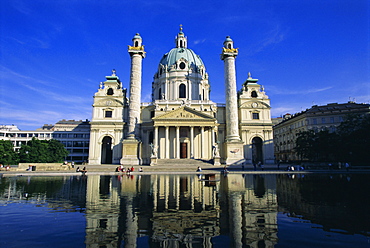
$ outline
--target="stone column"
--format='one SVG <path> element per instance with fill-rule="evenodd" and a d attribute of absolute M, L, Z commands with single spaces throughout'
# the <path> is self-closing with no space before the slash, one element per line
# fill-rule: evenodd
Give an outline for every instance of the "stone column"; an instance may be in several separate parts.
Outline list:
<path fill-rule="evenodd" d="M 169 142 L 169 126 L 166 126 L 165 129 L 165 157 L 166 159 L 169 158 L 169 149 L 170 151 Z"/>
<path fill-rule="evenodd" d="M 138 50 L 137 47 L 133 47 L 129 46 L 129 50 L 128 51 L 131 57 L 130 85 L 130 91 L 128 111 L 128 133 L 127 138 L 132 139 L 136 138 L 136 139 L 140 140 L 140 134 L 139 130 L 140 116 L 141 111 L 140 108 L 141 95 L 142 67 L 142 59 L 145 58 L 145 53 L 142 45 Z"/>
<path fill-rule="evenodd" d="M 175 158 L 178 159 L 180 158 L 180 139 L 179 141 L 180 133 L 180 128 L 178 125 L 176 128 L 176 144 L 175 148 L 176 148 L 175 154 Z"/>
<path fill-rule="evenodd" d="M 158 146 L 158 126 L 155 126 L 154 139 L 154 144 L 157 148 Z"/>
<path fill-rule="evenodd" d="M 212 146 L 216 143 L 215 138 L 215 132 L 216 128 L 215 127 L 211 127 L 211 133 L 212 137 L 211 138 L 211 142 Z"/>
<path fill-rule="evenodd" d="M 201 130 L 201 144 L 202 144 L 200 148 L 201 150 L 201 159 L 204 159 L 204 149 L 205 151 L 204 143 L 205 145 L 204 140 L 204 128 L 202 125 Z"/>
<path fill-rule="evenodd" d="M 241 247 L 243 246 L 242 241 L 243 236 L 242 235 L 242 212 L 241 201 L 241 197 L 238 192 L 232 192 L 230 198 L 229 202 L 230 226 L 230 230 L 231 240 L 232 247 Z"/>
<path fill-rule="evenodd" d="M 190 158 L 193 159 L 194 157 L 194 128 L 192 125 L 190 128 Z"/>
<path fill-rule="evenodd" d="M 145 56 L 144 46 L 142 44 L 142 40 L 139 34 L 136 34 L 132 40 L 133 42 L 133 46 L 128 46 L 128 52 L 131 58 L 130 85 L 130 91 L 128 113 L 128 126 L 126 139 L 122 141 L 122 153 L 121 164 L 130 165 L 137 165 L 141 164 L 140 127 L 140 114 L 141 88 L 142 60 Z"/>
<path fill-rule="evenodd" d="M 238 123 L 239 122 L 238 113 L 237 99 L 236 80 L 235 59 L 238 54 L 238 49 L 233 48 L 233 43 L 232 39 L 228 36 L 226 38 L 221 56 L 221 58 L 224 62 L 224 70 L 226 102 L 226 135 L 225 139 L 226 160 L 226 164 L 244 164 L 243 151 L 243 143 L 240 138 L 239 134 L 239 130 Z"/>
<path fill-rule="evenodd" d="M 224 66 L 224 70 L 226 97 L 226 141 L 240 141 L 239 133 L 238 128 L 238 114 L 237 101 L 236 78 L 235 63 L 235 59 L 237 55 L 237 51 L 233 53 L 223 53 Z"/>

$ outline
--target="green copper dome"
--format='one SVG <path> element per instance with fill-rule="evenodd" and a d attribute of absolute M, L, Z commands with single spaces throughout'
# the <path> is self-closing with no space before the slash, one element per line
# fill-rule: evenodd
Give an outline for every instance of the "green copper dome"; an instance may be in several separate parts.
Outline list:
<path fill-rule="evenodd" d="M 203 62 L 200 57 L 196 54 L 195 54 L 193 50 L 187 48 L 177 47 L 179 48 L 174 48 L 172 49 L 161 58 L 160 64 L 167 66 L 171 66 L 177 62 L 178 60 L 182 58 L 188 61 L 189 65 L 192 66 L 198 67 L 202 65 L 204 65 Z"/>

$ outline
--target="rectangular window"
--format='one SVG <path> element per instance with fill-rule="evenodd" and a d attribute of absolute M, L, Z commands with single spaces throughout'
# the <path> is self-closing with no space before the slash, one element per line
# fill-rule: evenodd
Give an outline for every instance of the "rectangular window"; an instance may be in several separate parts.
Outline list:
<path fill-rule="evenodd" d="M 255 119 L 259 119 L 259 113 L 252 113 L 252 118 Z"/>
<path fill-rule="evenodd" d="M 334 117 L 330 117 L 330 123 L 334 123 Z"/>
<path fill-rule="evenodd" d="M 312 120 L 312 124 L 317 124 L 317 119 L 315 118 L 313 119 Z"/>
<path fill-rule="evenodd" d="M 108 118 L 112 118 L 112 111 L 105 111 L 105 117 Z"/>
<path fill-rule="evenodd" d="M 321 120 L 322 124 L 325 124 L 326 122 L 325 118 L 322 118 Z"/>

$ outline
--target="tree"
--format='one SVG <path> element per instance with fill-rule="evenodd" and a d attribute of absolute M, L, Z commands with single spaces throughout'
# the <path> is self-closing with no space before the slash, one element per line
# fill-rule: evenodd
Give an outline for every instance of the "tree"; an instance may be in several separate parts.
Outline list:
<path fill-rule="evenodd" d="M 366 164 L 366 161 L 368 161 L 368 155 L 370 151 L 370 114 L 365 114 L 363 115 L 348 115 L 338 128 L 338 134 L 340 138 L 340 145 L 339 149 L 340 151 L 340 157 L 341 161 L 346 161 L 351 162 L 357 164 Z"/>
<path fill-rule="evenodd" d="M 297 134 L 297 136 L 295 150 L 302 161 L 302 159 L 306 159 L 313 160 L 313 159 L 315 155 L 314 149 L 315 141 L 315 134 L 313 130 L 308 130 L 310 131 L 304 131 Z"/>
<path fill-rule="evenodd" d="M 28 141 L 27 144 L 21 147 L 19 152 L 20 162 L 39 163 L 45 163 L 62 162 L 68 153 L 62 144 L 58 140 L 52 139 L 47 141 L 45 140 L 39 140 L 33 137 L 32 140 Z"/>
<path fill-rule="evenodd" d="M 18 158 L 18 154 L 14 151 L 12 142 L 8 140 L 0 140 L 0 163 L 4 165 L 8 165 L 17 164 L 19 160 Z"/>
<path fill-rule="evenodd" d="M 49 140 L 49 147 L 48 147 L 50 154 L 50 159 L 55 162 L 63 162 L 68 154 L 68 151 L 64 148 L 63 144 L 59 141 L 54 139 L 50 139 L 52 140 Z"/>
<path fill-rule="evenodd" d="M 307 159 L 313 161 L 334 161 L 349 162 L 353 164 L 367 164 L 368 159 L 368 155 L 370 151 L 370 114 L 365 114 L 361 115 L 348 115 L 342 123 L 338 127 L 336 133 L 331 133 L 327 130 L 323 130 L 315 133 L 313 130 L 306 131 L 299 133 L 296 142 L 295 150 L 302 159 Z"/>

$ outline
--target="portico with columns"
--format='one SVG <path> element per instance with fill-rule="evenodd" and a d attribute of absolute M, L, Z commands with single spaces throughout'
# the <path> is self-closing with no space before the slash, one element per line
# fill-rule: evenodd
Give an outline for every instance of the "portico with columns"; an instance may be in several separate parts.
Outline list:
<path fill-rule="evenodd" d="M 152 119 L 154 128 L 153 145 L 159 147 L 157 155 L 159 159 L 178 159 L 182 158 L 212 160 L 212 148 L 216 141 L 217 121 L 215 118 L 192 109 L 188 107 L 182 107 L 178 109 Z"/>

